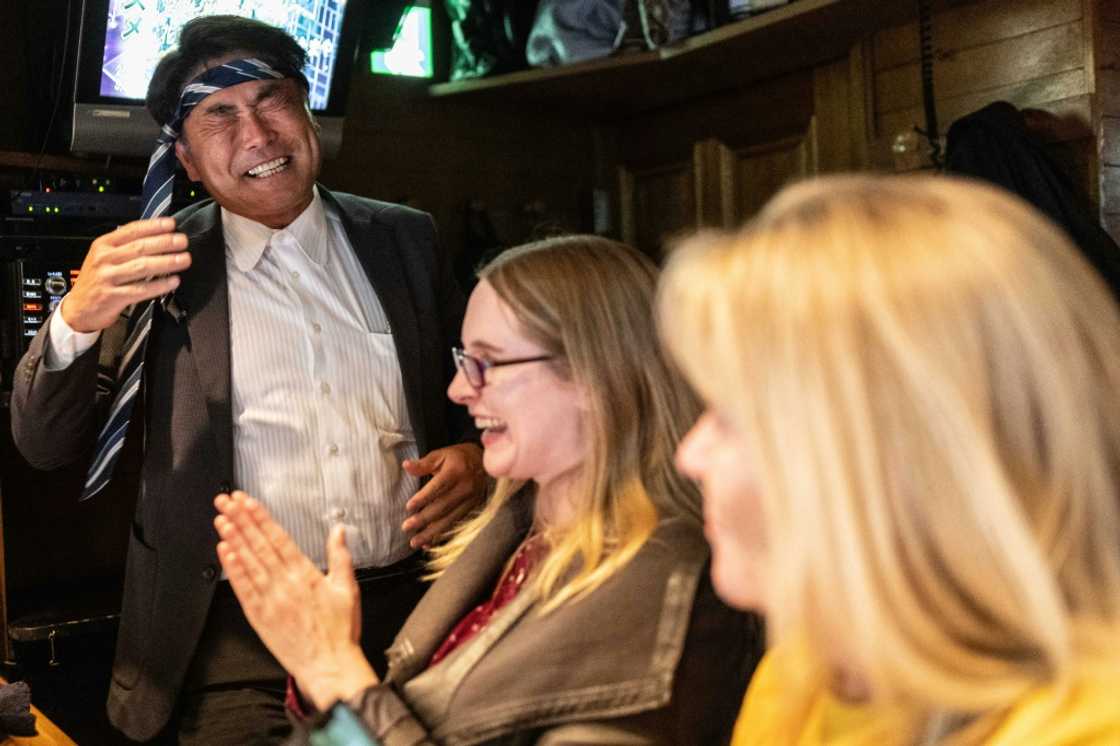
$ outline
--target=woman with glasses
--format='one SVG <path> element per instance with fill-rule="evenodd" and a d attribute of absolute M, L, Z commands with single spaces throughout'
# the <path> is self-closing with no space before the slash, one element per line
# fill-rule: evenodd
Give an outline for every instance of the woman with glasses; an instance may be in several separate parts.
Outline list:
<path fill-rule="evenodd" d="M 567 237 L 509 250 L 484 269 L 469 302 L 449 396 L 468 408 L 483 433 L 484 467 L 497 480 L 489 505 L 432 554 L 436 580 L 390 648 L 387 680 L 379 683 L 355 642 L 356 592 L 343 533 L 338 529 L 329 538 L 330 566 L 326 575 L 304 558 L 257 502 L 242 494 L 218 496 L 219 557 L 250 621 L 317 710 L 342 700 L 359 713 L 371 733 L 384 744 L 451 743 L 724 744 L 762 644 L 757 618 L 730 610 L 715 599 L 706 568 L 708 550 L 700 529 L 697 492 L 673 467 L 673 452 L 698 408 L 660 354 L 651 310 L 657 272 L 650 261 L 629 247 L 595 237 Z"/>
<path fill-rule="evenodd" d="M 678 464 L 701 485 L 715 588 L 730 605 L 765 612 L 770 647 L 753 680 L 735 730 L 734 746 L 1087 745 L 1120 745 L 1120 314 L 1106 287 L 1060 231 L 1023 202 L 991 187 L 943 178 L 864 177 L 823 178 L 786 189 L 742 233 L 695 238 L 674 257 L 658 304 L 664 338 L 708 408 L 678 449 Z"/>

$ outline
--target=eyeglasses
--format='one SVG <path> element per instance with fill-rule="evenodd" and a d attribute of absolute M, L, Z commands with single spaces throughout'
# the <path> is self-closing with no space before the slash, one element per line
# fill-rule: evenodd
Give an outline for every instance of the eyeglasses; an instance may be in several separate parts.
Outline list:
<path fill-rule="evenodd" d="M 486 385 L 485 374 L 488 369 L 498 367 L 551 360 L 555 355 L 543 355 L 532 357 L 496 361 L 492 360 L 484 360 L 466 353 L 464 349 L 459 347 L 453 347 L 451 351 L 453 359 L 457 369 L 462 372 L 468 383 L 475 389 L 480 389 Z"/>

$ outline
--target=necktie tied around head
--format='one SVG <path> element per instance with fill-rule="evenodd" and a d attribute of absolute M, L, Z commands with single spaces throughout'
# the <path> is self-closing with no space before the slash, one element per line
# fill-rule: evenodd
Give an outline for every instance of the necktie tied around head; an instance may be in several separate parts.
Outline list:
<path fill-rule="evenodd" d="M 143 183 L 142 194 L 143 206 L 141 219 L 161 217 L 169 212 L 173 191 L 176 163 L 175 144 L 179 137 L 183 123 L 196 105 L 212 93 L 245 82 L 290 77 L 257 59 L 248 58 L 230 61 L 206 71 L 183 89 L 175 115 L 161 128 Z M 109 415 L 98 436 L 80 500 L 88 499 L 99 492 L 108 484 L 124 443 L 134 406 L 141 387 L 146 348 L 157 300 L 165 303 L 167 297 L 137 303 L 125 312 L 131 326 L 115 376 L 116 391 L 109 408 Z"/>

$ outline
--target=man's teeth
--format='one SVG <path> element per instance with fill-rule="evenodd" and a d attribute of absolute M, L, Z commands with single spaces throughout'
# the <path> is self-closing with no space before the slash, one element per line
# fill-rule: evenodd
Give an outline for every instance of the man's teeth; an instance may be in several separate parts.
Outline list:
<path fill-rule="evenodd" d="M 475 418 L 475 424 L 478 429 L 483 430 L 504 427 L 505 423 L 501 420 L 490 418 Z"/>
<path fill-rule="evenodd" d="M 289 160 L 287 157 L 282 157 L 261 164 L 249 170 L 247 173 L 251 176 L 258 178 L 266 178 L 283 170 L 287 167 Z"/>

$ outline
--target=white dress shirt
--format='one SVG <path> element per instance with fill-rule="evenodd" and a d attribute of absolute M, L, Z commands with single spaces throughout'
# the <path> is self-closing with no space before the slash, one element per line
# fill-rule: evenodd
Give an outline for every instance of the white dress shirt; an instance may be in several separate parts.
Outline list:
<path fill-rule="evenodd" d="M 236 486 L 261 500 L 314 562 L 325 568 L 325 540 L 331 525 L 344 523 L 356 567 L 388 565 L 412 552 L 400 527 L 406 516 L 405 503 L 418 487 L 418 480 L 402 470 L 401 461 L 419 455 L 409 419 L 400 368 L 387 317 L 345 233 L 340 218 L 324 205 L 316 188 L 311 205 L 285 229 L 275 230 L 222 209 L 230 308 L 231 398 Z M 54 312 L 45 364 L 52 369 L 67 366 L 94 343 L 98 334 L 77 334 Z"/>

